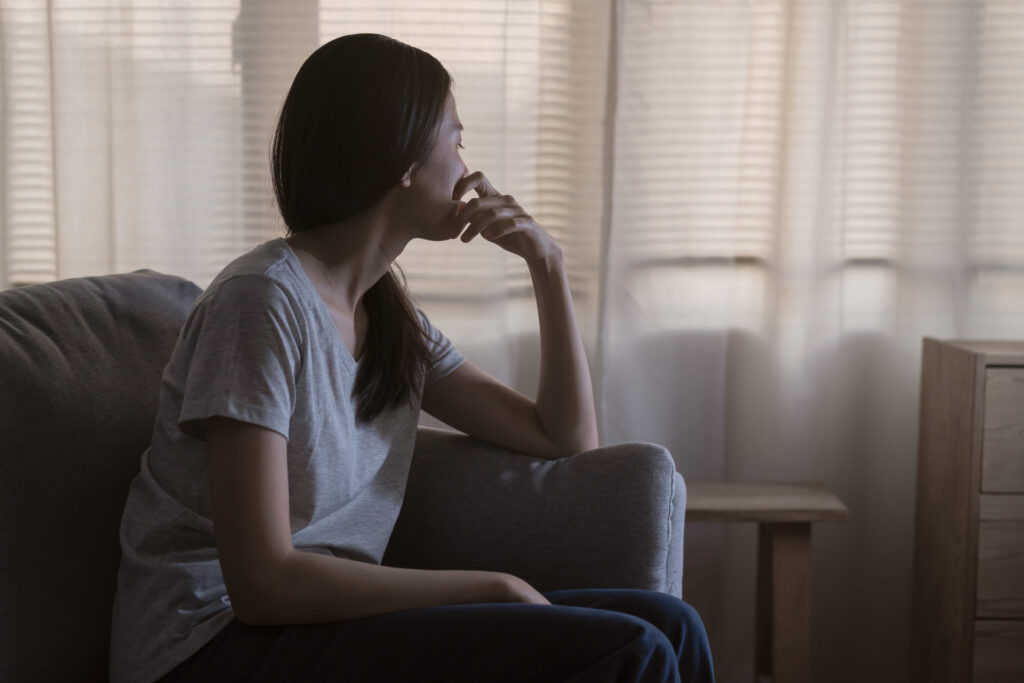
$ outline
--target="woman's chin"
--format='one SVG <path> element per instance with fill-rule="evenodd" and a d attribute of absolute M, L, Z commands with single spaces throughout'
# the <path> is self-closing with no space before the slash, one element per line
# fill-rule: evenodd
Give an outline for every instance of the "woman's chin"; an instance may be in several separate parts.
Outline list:
<path fill-rule="evenodd" d="M 455 201 L 437 224 L 432 234 L 441 235 L 435 239 L 442 241 L 456 239 L 462 233 L 465 226 L 464 222 L 458 221 L 457 216 L 458 212 L 463 204 Z"/>
<path fill-rule="evenodd" d="M 462 233 L 465 226 L 465 221 L 458 221 L 457 214 L 465 203 L 453 201 L 447 202 L 426 214 L 410 218 L 414 220 L 418 219 L 419 226 L 431 226 L 429 227 L 421 227 L 419 237 L 429 241 L 448 241 L 456 238 Z"/>
<path fill-rule="evenodd" d="M 423 231 L 419 236 L 423 239 L 438 242 L 449 241 L 458 237 L 462 231 L 462 227 L 454 227 L 450 221 L 443 221 L 434 225 L 431 229 Z"/>

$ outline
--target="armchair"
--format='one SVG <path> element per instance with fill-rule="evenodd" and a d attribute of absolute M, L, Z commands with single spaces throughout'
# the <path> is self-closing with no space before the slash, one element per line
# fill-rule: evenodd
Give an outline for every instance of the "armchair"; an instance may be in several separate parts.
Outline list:
<path fill-rule="evenodd" d="M 106 680 L 111 610 L 119 559 L 118 526 L 127 492 L 153 428 L 160 378 L 180 328 L 200 288 L 187 280 L 150 271 L 72 279 L 0 292 L 0 548 L 0 680 Z M 538 460 L 446 430 L 421 427 L 402 509 L 384 558 L 384 564 L 429 569 L 454 568 L 502 571 L 519 576 L 541 591 L 572 587 L 619 587 L 658 590 L 681 597 L 685 486 L 665 448 L 643 443 L 608 446 L 556 461 Z"/>

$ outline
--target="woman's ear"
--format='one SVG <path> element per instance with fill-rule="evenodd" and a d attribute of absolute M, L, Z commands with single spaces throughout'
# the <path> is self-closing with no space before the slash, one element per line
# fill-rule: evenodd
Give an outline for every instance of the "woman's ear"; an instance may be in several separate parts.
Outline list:
<path fill-rule="evenodd" d="M 410 165 L 410 167 L 401 178 L 400 183 L 401 187 L 407 188 L 411 186 L 411 177 L 414 167 Z"/>

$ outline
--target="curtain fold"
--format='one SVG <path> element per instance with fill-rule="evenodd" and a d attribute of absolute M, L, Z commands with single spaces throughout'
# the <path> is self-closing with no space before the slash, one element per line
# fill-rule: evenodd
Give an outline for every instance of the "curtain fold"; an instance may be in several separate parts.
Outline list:
<path fill-rule="evenodd" d="M 813 480 L 827 482 L 851 508 L 849 524 L 814 527 L 814 679 L 900 681 L 909 678 L 909 634 L 919 371 L 921 338 L 1024 338 L 1024 13 L 1017 0 L 612 0 L 318 1 L 0 0 L 0 282 L 5 286 L 151 267 L 205 284 L 234 256 L 284 231 L 269 185 L 269 148 L 273 125 L 291 78 L 308 52 L 339 34 L 383 32 L 433 53 L 453 74 L 469 164 L 519 200 L 562 245 L 597 395 L 602 444 L 647 440 L 668 446 L 686 479 Z M 528 271 L 514 256 L 480 239 L 470 244 L 412 242 L 399 259 L 417 302 L 471 360 L 528 396 L 536 393 L 539 368 L 538 326 Z M 752 679 L 755 536 L 753 525 L 689 524 L 683 594 L 705 618 L 722 682 Z"/>

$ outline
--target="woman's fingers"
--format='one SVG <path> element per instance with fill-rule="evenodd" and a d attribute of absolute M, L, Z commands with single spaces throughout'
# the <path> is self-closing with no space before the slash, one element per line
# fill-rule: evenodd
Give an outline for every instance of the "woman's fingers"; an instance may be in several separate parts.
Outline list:
<path fill-rule="evenodd" d="M 453 193 L 453 199 L 458 200 L 465 194 L 471 190 L 475 190 L 480 197 L 485 197 L 500 196 L 500 194 L 494 187 L 482 172 L 479 171 L 468 174 L 456 182 Z"/>
<path fill-rule="evenodd" d="M 463 220 L 463 224 L 471 220 L 476 214 L 482 210 L 498 207 L 517 207 L 518 205 L 511 196 L 506 195 L 504 196 L 491 196 L 474 198 L 466 202 L 460 202 L 460 207 L 457 215 Z"/>
<path fill-rule="evenodd" d="M 521 228 L 527 228 L 533 221 L 533 217 L 524 214 L 511 217 L 498 219 L 482 230 L 480 234 L 486 239 L 490 241 L 494 241 Z"/>
<path fill-rule="evenodd" d="M 478 197 L 460 203 L 454 219 L 453 237 L 462 233 L 461 240 L 466 244 L 480 233 L 485 239 L 499 244 L 502 248 L 528 259 L 543 258 L 558 247 L 554 242 L 523 209 L 511 195 L 501 195 L 481 172 L 474 172 L 460 179 L 453 190 L 453 200 L 459 201 L 467 191 L 476 190 Z"/>
<path fill-rule="evenodd" d="M 453 215 L 452 219 L 454 223 L 453 229 L 457 231 L 454 236 L 458 236 L 469 222 L 471 222 L 481 211 L 497 207 L 512 206 L 519 206 L 515 203 L 509 204 L 505 197 L 500 196 L 492 197 L 474 198 L 467 202 L 459 202 L 459 207 Z"/>
<path fill-rule="evenodd" d="M 474 215 L 465 214 L 469 219 L 469 225 L 461 236 L 462 242 L 469 242 L 478 234 L 499 223 L 522 217 L 529 218 L 518 205 L 494 206 L 477 210 Z"/>
<path fill-rule="evenodd" d="M 474 198 L 466 202 L 461 202 L 460 215 L 465 215 L 467 219 L 479 210 L 508 205 L 508 203 L 503 196 L 490 196 Z"/>

